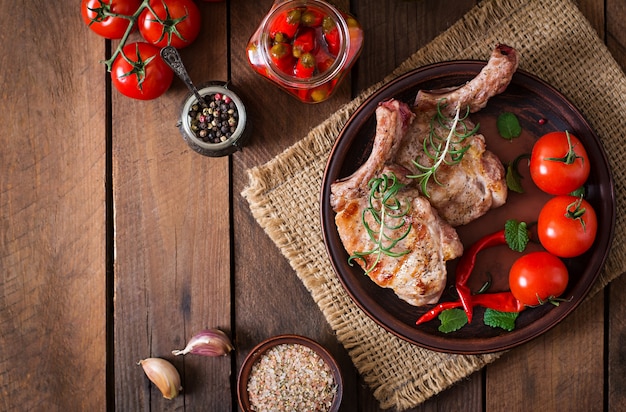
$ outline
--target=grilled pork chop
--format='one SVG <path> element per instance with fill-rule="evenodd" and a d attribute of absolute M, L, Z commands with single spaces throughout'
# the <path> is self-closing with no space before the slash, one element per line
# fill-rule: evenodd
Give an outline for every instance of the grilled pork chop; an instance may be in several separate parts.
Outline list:
<path fill-rule="evenodd" d="M 488 210 L 502 205 L 506 202 L 507 192 L 504 169 L 499 159 L 491 152 L 486 149 L 484 135 L 477 133 L 461 143 L 458 148 L 468 146 L 459 164 L 442 164 L 436 171 L 436 181 L 431 177 L 426 189 L 431 203 L 437 210 L 442 218 L 453 226 L 466 224 L 485 214 Z M 415 175 L 420 172 L 413 163 L 414 159 L 423 166 L 432 166 L 434 160 L 426 155 L 423 143 L 432 131 L 445 138 L 449 133 L 444 127 L 431 121 L 436 114 L 438 105 L 448 118 L 454 118 L 456 109 L 460 107 L 462 117 L 466 112 L 469 105 L 470 112 L 475 112 L 486 106 L 488 99 L 505 90 L 518 66 L 518 57 L 516 51 L 509 46 L 499 45 L 493 51 L 488 63 L 475 78 L 461 87 L 431 91 L 419 91 L 415 100 L 416 115 L 393 161 L 411 170 Z M 465 130 L 472 130 L 475 125 L 467 117 L 464 121 Z"/>
<path fill-rule="evenodd" d="M 336 213 L 336 225 L 345 250 L 353 256 L 356 252 L 368 252 L 355 259 L 378 286 L 391 288 L 402 299 L 415 306 L 437 303 L 446 284 L 446 261 L 459 257 L 463 251 L 463 247 L 453 226 L 470 222 L 491 208 L 504 204 L 507 195 L 503 166 L 494 154 L 486 150 L 484 136 L 475 134 L 460 144 L 468 146 L 460 163 L 438 167 L 436 174 L 438 184 L 431 179 L 427 187 L 428 199 L 421 194 L 418 181 L 407 177 L 416 174 L 415 160 L 427 166 L 433 162 L 424 152 L 423 142 L 430 132 L 431 120 L 440 106 L 446 116 L 453 117 L 458 107 L 474 112 L 485 106 L 489 98 L 504 91 L 517 67 L 517 53 L 509 46 L 497 45 L 489 61 L 477 77 L 461 87 L 435 91 L 420 91 L 417 96 L 413 113 L 406 104 L 393 100 L 381 103 L 376 110 L 377 123 L 372 152 L 364 164 L 350 176 L 331 184 L 330 203 Z M 381 201 L 377 197 L 371 201 L 369 182 L 373 178 L 392 174 L 405 186 L 395 194 L 400 210 L 406 210 L 400 225 L 397 220 L 381 230 L 387 239 L 400 239 L 391 249 L 392 254 L 376 253 L 379 246 L 363 223 L 364 219 L 371 229 L 380 229 L 380 224 L 367 212 L 368 208 L 381 209 Z M 465 126 L 470 129 L 474 127 L 469 119 L 464 119 Z M 438 134 L 446 136 L 448 131 L 437 130 Z M 374 235 L 381 233 L 374 230 Z"/>
<path fill-rule="evenodd" d="M 441 218 L 425 197 L 421 195 L 418 189 L 407 186 L 396 195 L 401 210 L 409 210 L 401 227 L 385 228 L 384 233 L 388 238 L 395 239 L 402 237 L 407 232 L 407 225 L 411 226 L 406 236 L 391 251 L 405 254 L 396 258 L 385 254 L 372 253 L 356 260 L 378 286 L 392 288 L 400 298 L 415 306 L 438 302 L 447 280 L 445 262 L 462 255 L 463 247 L 455 230 Z M 377 125 L 373 148 L 368 160 L 351 176 L 332 184 L 330 202 L 336 214 L 336 223 L 341 240 L 348 253 L 376 250 L 376 244 L 371 238 L 361 220 L 364 216 L 371 228 L 381 228 L 369 213 L 363 213 L 370 205 L 370 191 L 368 184 L 371 178 L 384 174 L 389 175 L 393 174 L 405 185 L 413 181 L 405 177 L 410 171 L 388 162 L 395 154 L 413 118 L 408 105 L 391 99 L 379 105 L 376 110 Z M 374 200 L 374 207 L 380 209 L 380 200 Z"/>

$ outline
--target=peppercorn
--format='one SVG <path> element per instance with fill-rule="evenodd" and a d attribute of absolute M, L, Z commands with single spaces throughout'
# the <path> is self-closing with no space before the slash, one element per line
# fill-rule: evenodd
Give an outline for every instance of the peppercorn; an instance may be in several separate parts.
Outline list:
<path fill-rule="evenodd" d="M 204 96 L 208 107 L 201 108 L 198 104 L 193 104 L 190 108 L 188 113 L 191 123 L 191 129 L 200 140 L 207 143 L 219 143 L 228 140 L 233 134 L 237 127 L 239 116 L 235 102 L 228 96 L 219 92 Z"/>

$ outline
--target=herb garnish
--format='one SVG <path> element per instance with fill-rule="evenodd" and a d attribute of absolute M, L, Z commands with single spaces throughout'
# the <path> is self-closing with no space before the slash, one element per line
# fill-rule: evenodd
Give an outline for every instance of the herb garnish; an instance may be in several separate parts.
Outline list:
<path fill-rule="evenodd" d="M 505 238 L 508 246 L 511 249 L 518 252 L 523 252 L 525 249 L 529 241 L 529 237 L 528 226 L 526 222 L 520 222 L 512 219 L 505 222 Z"/>
<path fill-rule="evenodd" d="M 515 322 L 520 313 L 516 312 L 504 312 L 488 308 L 484 312 L 483 320 L 486 325 L 496 328 L 500 328 L 504 329 L 508 331 L 512 331 L 515 327 Z"/>
<path fill-rule="evenodd" d="M 442 312 L 438 317 L 441 322 L 440 326 L 438 328 L 439 331 L 443 333 L 449 333 L 458 330 L 464 326 L 468 323 L 468 319 L 466 313 L 462 309 L 456 308 L 448 309 Z"/>
<path fill-rule="evenodd" d="M 371 240 L 375 245 L 373 249 L 364 252 L 356 251 L 348 258 L 348 263 L 352 265 L 352 260 L 361 259 L 365 264 L 365 274 L 370 273 L 377 265 L 383 255 L 394 257 L 400 257 L 410 252 L 409 250 L 393 251 L 397 244 L 409 234 L 411 226 L 407 220 L 407 216 L 410 210 L 410 202 L 405 202 L 404 206 L 396 195 L 405 185 L 398 181 L 394 172 L 388 175 L 383 173 L 381 177 L 371 179 L 368 184 L 370 189 L 369 206 L 362 213 L 362 222 Z M 366 256 L 375 255 L 375 259 L 368 267 Z M 390 233 L 396 234 L 400 232 L 398 237 L 391 237 Z M 373 220 L 373 226 L 368 222 Z M 399 230 L 405 226 L 404 231 Z"/>
<path fill-rule="evenodd" d="M 419 179 L 421 191 L 426 197 L 430 197 L 427 190 L 427 184 L 431 177 L 437 184 L 442 185 L 442 183 L 437 180 L 436 173 L 441 164 L 452 165 L 459 163 L 470 146 L 462 146 L 463 141 L 476 133 L 479 127 L 479 123 L 470 131 L 465 122 L 470 112 L 469 105 L 463 117 L 460 116 L 461 110 L 461 105 L 457 106 L 454 118 L 451 119 L 444 114 L 441 109 L 446 106 L 445 98 L 437 102 L 437 112 L 431 120 L 429 136 L 424 139 L 423 146 L 424 153 L 433 161 L 432 166 L 424 165 L 420 163 L 417 159 L 413 160 L 414 164 L 421 173 L 406 177 Z M 439 136 L 437 132 L 437 125 L 450 132 L 446 137 Z"/>
<path fill-rule="evenodd" d="M 521 135 L 522 129 L 518 119 L 514 113 L 508 112 L 502 112 L 498 117 L 496 123 L 498 131 L 501 137 L 508 140 L 519 137 Z"/>
<path fill-rule="evenodd" d="M 514 312 L 506 312 L 495 310 L 490 308 L 486 308 L 483 317 L 483 321 L 485 325 L 495 328 L 500 328 L 509 331 L 515 330 L 515 322 L 520 313 Z M 438 328 L 439 331 L 443 333 L 448 333 L 456 331 L 462 328 L 469 322 L 466 314 L 462 309 L 456 308 L 444 310 L 438 317 L 441 322 Z"/>
<path fill-rule="evenodd" d="M 530 159 L 530 154 L 525 153 L 518 156 L 511 162 L 507 165 L 506 176 L 506 181 L 508 189 L 518 193 L 525 193 L 521 183 L 521 179 L 523 178 L 518 169 L 519 162 L 523 159 Z"/>
<path fill-rule="evenodd" d="M 479 291 L 473 294 L 468 290 L 473 305 L 486 307 L 483 317 L 485 325 L 510 331 L 515 328 L 515 321 L 521 308 L 520 304 L 510 292 L 487 293 L 492 282 L 488 281 Z M 511 219 L 506 221 L 504 229 L 484 237 L 468 250 L 473 256 L 485 248 L 502 244 L 507 244 L 510 249 L 519 252 L 524 251 L 529 241 L 529 233 L 527 223 Z M 418 324 L 431 319 L 439 312 L 438 318 L 441 322 L 439 332 L 448 333 L 458 330 L 469 323 L 468 312 L 459 308 L 463 307 L 463 301 L 460 299 L 455 301 L 440 303 L 420 318 Z M 456 275 L 457 290 L 460 296 L 459 282 L 465 283 L 473 268 L 473 262 L 470 266 L 459 264 Z M 461 266 L 465 272 L 458 270 Z"/>

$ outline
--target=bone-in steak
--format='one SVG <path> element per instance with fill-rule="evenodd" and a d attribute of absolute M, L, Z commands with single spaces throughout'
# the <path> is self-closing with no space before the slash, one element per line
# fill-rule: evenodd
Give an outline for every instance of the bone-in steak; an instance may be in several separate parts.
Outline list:
<path fill-rule="evenodd" d="M 425 154 L 423 143 L 430 131 L 432 117 L 441 109 L 447 117 L 454 117 L 457 108 L 474 112 L 485 106 L 489 98 L 504 91 L 517 67 L 517 52 L 508 46 L 498 45 L 493 52 L 488 64 L 475 79 L 460 87 L 437 91 L 419 92 L 413 110 L 406 104 L 392 99 L 381 103 L 376 110 L 376 128 L 372 151 L 365 163 L 349 177 L 334 182 L 331 186 L 330 204 L 336 213 L 335 220 L 339 235 L 346 250 L 377 285 L 393 289 L 400 298 L 415 306 L 437 303 L 446 284 L 446 261 L 459 257 L 463 251 L 463 247 L 453 226 L 467 223 L 505 202 L 507 194 L 503 167 L 498 158 L 486 149 L 484 137 L 476 133 L 461 143 L 468 146 L 460 163 L 439 166 L 436 173 L 437 183 L 433 179 L 427 186 L 428 199 L 421 193 L 419 182 L 408 177 L 417 173 L 414 161 L 427 166 L 434 161 Z M 385 207 L 380 197 L 372 196 L 370 182 L 382 176 L 392 177 L 403 185 L 392 197 L 400 213 L 395 215 L 374 214 L 371 210 L 380 211 Z M 465 127 L 474 127 L 469 119 L 464 119 Z M 390 221 L 380 220 L 385 215 Z"/>

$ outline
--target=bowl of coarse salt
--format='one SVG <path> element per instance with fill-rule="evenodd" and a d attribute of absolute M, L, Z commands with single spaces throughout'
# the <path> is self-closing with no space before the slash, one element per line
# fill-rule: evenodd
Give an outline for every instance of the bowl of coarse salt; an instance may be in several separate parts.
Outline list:
<path fill-rule="evenodd" d="M 316 342 L 306 337 L 297 335 L 280 335 L 268 339 L 255 346 L 244 360 L 238 376 L 238 398 L 240 408 L 244 411 L 271 411 L 275 412 L 299 410 L 333 412 L 338 411 L 342 399 L 343 385 L 341 373 L 337 363 L 327 350 Z"/>

